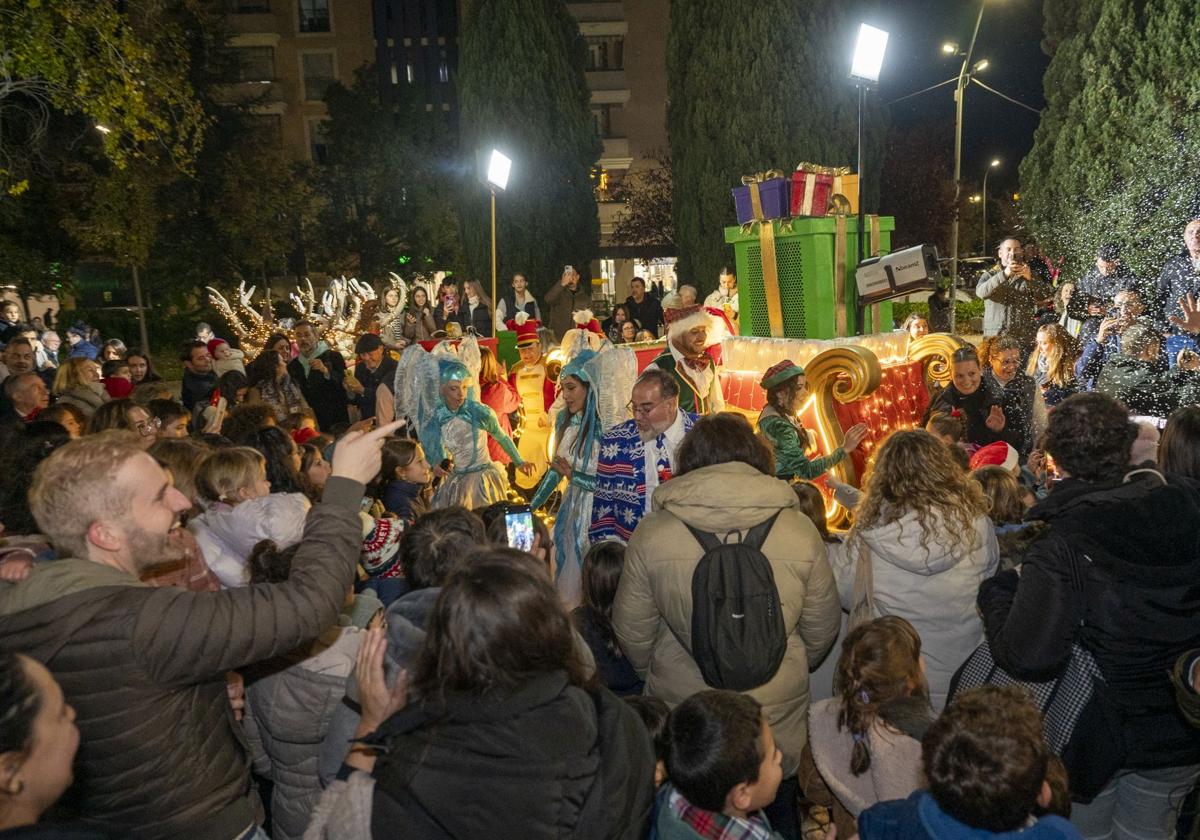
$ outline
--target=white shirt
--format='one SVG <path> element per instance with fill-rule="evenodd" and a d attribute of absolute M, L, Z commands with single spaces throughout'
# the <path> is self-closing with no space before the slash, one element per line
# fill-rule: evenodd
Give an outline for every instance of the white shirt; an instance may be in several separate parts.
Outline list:
<path fill-rule="evenodd" d="M 644 510 L 648 514 L 651 509 L 651 501 L 654 491 L 659 484 L 657 468 L 660 452 L 656 437 L 643 443 L 644 457 L 645 485 Z M 674 422 L 663 434 L 665 438 L 667 456 L 673 470 L 675 466 L 675 458 L 681 443 L 685 435 L 684 428 L 684 414 L 680 409 Z"/>

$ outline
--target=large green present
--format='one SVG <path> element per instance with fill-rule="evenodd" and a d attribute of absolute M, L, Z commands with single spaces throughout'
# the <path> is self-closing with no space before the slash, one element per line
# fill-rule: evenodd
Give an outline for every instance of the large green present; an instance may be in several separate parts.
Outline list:
<path fill-rule="evenodd" d="M 733 245 L 740 297 L 740 333 L 753 336 L 826 339 L 859 333 L 856 317 L 857 287 L 854 274 L 859 260 L 857 216 L 828 216 L 786 219 L 725 228 L 725 241 Z M 868 244 L 879 253 L 890 252 L 894 217 L 867 216 L 863 224 Z M 889 301 L 867 308 L 863 333 L 892 330 L 892 305 Z"/>

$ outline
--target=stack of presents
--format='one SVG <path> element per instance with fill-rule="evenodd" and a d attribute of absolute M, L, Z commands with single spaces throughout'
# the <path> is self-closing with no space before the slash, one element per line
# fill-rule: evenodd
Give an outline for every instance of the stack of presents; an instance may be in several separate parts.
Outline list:
<path fill-rule="evenodd" d="M 732 190 L 739 225 L 725 228 L 725 241 L 734 247 L 741 305 L 740 324 L 742 335 L 781 338 L 833 338 L 858 334 L 854 272 L 861 258 L 889 252 L 894 218 L 871 215 L 864 218 L 864 233 L 868 246 L 865 256 L 860 253 L 857 223 L 858 177 L 847 169 L 800 163 L 789 176 L 778 169 L 743 177 L 742 184 Z M 886 302 L 866 309 L 862 333 L 891 330 L 891 304 Z"/>

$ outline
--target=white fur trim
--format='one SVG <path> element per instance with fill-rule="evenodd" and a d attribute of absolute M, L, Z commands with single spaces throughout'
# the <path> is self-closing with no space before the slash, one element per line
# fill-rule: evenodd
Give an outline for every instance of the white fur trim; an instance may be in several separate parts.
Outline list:
<path fill-rule="evenodd" d="M 572 319 L 577 325 L 584 326 L 594 319 L 594 315 L 591 309 L 584 309 L 582 310 L 577 310 L 572 313 Z"/>

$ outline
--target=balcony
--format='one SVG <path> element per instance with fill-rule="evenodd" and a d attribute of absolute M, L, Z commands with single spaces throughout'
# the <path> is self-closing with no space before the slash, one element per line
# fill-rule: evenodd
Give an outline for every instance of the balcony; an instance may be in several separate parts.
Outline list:
<path fill-rule="evenodd" d="M 628 91 L 628 82 L 625 70 L 597 70 L 585 72 L 585 75 L 589 89 L 594 92 L 599 91 Z"/>
<path fill-rule="evenodd" d="M 593 0 L 589 2 L 567 2 L 568 11 L 577 20 L 582 22 L 603 21 L 616 21 L 625 19 L 624 4 L 620 2 L 599 2 Z M 643 0 L 630 0 L 635 3 Z"/>
<path fill-rule="evenodd" d="M 628 169 L 632 163 L 629 140 L 625 138 L 609 137 L 611 138 L 602 138 L 603 146 L 601 165 L 609 169 Z"/>

